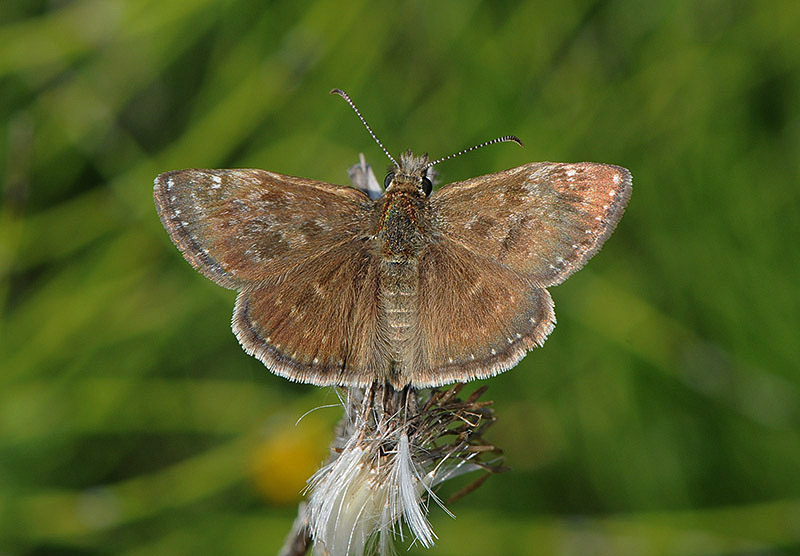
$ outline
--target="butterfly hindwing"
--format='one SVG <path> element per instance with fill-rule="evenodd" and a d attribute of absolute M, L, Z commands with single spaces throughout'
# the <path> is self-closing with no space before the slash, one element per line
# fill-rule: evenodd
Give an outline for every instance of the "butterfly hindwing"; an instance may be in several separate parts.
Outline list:
<path fill-rule="evenodd" d="M 354 240 L 310 259 L 281 276 L 266 279 L 257 286 L 244 289 L 237 298 L 233 321 L 234 332 L 245 350 L 265 363 L 272 372 L 292 380 L 320 385 L 367 385 L 378 376 L 386 376 L 388 363 L 387 348 L 380 333 L 382 318 L 379 306 L 379 262 L 364 241 Z"/>
<path fill-rule="evenodd" d="M 418 342 L 423 353 L 420 359 L 424 362 L 412 377 L 414 386 L 433 386 L 451 382 L 493 376 L 514 366 L 528 350 L 541 345 L 555 325 L 552 300 L 547 290 L 535 286 L 528 277 L 472 252 L 460 245 L 445 240 L 430 245 L 420 258 L 419 269 Z"/>

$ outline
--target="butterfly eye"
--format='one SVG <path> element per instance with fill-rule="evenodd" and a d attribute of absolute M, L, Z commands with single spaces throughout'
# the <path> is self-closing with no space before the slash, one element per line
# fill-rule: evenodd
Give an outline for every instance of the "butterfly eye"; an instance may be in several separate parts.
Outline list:
<path fill-rule="evenodd" d="M 432 183 L 429 178 L 423 176 L 422 181 L 422 186 L 426 196 L 430 195 L 432 191 Z"/>
<path fill-rule="evenodd" d="M 384 187 L 386 190 L 394 179 L 395 175 L 393 172 L 389 172 L 386 176 L 384 180 Z"/>

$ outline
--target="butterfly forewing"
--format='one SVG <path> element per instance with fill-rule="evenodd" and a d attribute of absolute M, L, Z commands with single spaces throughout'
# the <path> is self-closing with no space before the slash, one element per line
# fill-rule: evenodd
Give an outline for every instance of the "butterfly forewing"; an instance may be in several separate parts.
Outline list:
<path fill-rule="evenodd" d="M 156 178 L 154 192 L 156 204 L 163 224 L 186 259 L 197 269 L 220 285 L 234 289 L 283 273 L 295 266 L 364 234 L 369 223 L 369 198 L 351 187 L 338 186 L 318 181 L 292 177 L 256 169 L 218 170 L 191 169 L 164 173 Z"/>
<path fill-rule="evenodd" d="M 529 275 L 536 285 L 545 286 L 558 284 L 581 267 L 600 248 L 617 224 L 630 196 L 632 178 L 627 170 L 618 166 L 594 163 L 543 163 L 529 164 L 505 171 L 447 185 L 433 194 L 429 200 L 440 230 L 448 239 L 509 268 Z"/>

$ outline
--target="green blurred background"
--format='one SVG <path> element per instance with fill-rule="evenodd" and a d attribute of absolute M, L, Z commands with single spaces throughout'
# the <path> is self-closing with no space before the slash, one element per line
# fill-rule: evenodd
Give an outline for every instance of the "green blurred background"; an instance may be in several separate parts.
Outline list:
<path fill-rule="evenodd" d="M 0 555 L 275 554 L 293 520 L 303 483 L 323 459 L 340 409 L 320 409 L 294 425 L 308 409 L 337 401 L 331 390 L 288 383 L 242 352 L 229 328 L 234 293 L 216 286 L 186 265 L 162 228 L 152 202 L 152 179 L 162 171 L 190 167 L 254 167 L 342 183 L 361 150 L 381 174 L 387 161 L 343 101 L 327 94 L 335 86 L 348 91 L 389 149 L 446 154 L 499 135 L 516 133 L 527 146 L 496 145 L 439 165 L 442 181 L 461 179 L 539 160 L 612 162 L 632 169 L 634 195 L 617 231 L 587 268 L 553 291 L 560 323 L 547 343 L 512 371 L 488 381 L 499 419 L 488 438 L 504 449 L 512 469 L 452 506 L 455 521 L 434 506 L 431 516 L 440 540 L 431 552 L 412 546 L 410 554 L 467 555 L 800 555 L 800 306 L 797 287 L 800 276 L 800 2 L 784 1 L 495 1 L 381 2 L 206 0 L 34 0 L 3 2 L 0 8 L 0 300 Z"/>

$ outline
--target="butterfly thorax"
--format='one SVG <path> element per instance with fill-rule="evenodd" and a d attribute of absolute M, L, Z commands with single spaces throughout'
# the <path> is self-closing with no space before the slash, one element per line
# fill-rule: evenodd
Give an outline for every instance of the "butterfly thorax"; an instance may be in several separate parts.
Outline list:
<path fill-rule="evenodd" d="M 397 262 L 406 261 L 413 258 L 420 251 L 423 234 L 422 221 L 425 199 L 420 197 L 415 192 L 404 189 L 396 189 L 386 195 L 382 209 L 377 237 L 381 246 L 381 251 L 384 259 Z"/>

